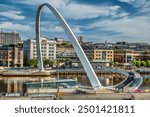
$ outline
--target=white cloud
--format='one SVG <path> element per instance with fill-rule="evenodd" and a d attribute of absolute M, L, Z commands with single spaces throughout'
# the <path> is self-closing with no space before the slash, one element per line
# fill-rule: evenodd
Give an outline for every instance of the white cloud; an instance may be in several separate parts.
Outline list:
<path fill-rule="evenodd" d="M 75 33 L 82 33 L 81 29 L 79 28 L 81 27 L 76 27 L 78 26 L 74 27 L 73 26 L 72 31 Z"/>
<path fill-rule="evenodd" d="M 34 33 L 35 31 L 34 27 L 31 27 L 33 26 L 26 24 L 28 25 L 15 23 L 9 22 L 2 22 L 1 21 L 0 26 L 4 31 L 12 31 L 19 32 L 20 35 L 22 39 L 25 39 L 33 37 L 34 38 L 35 37 Z"/>
<path fill-rule="evenodd" d="M 137 39 L 133 41 L 143 41 L 147 42 L 149 40 L 150 36 L 150 18 L 145 16 L 146 17 L 142 16 L 141 17 L 139 16 L 140 17 L 128 18 L 121 19 L 115 20 L 111 20 L 99 21 L 89 25 L 89 26 L 86 27 L 91 28 L 98 28 L 102 30 L 108 31 L 108 35 L 111 32 L 116 34 L 108 36 L 106 32 L 105 36 L 106 35 L 104 38 L 112 38 L 114 37 L 119 39 L 123 39 L 128 40 L 129 38 L 131 42 L 133 38 L 134 39 Z"/>
<path fill-rule="evenodd" d="M 32 31 L 35 29 L 32 27 L 33 26 L 20 24 L 8 22 L 1 22 L 0 25 L 1 28 L 4 29 L 14 31 L 22 31 L 24 32 L 29 31 L 27 32 Z"/>
<path fill-rule="evenodd" d="M 118 0 L 121 2 L 125 2 L 130 3 L 136 1 L 134 0 Z"/>
<path fill-rule="evenodd" d="M 118 10 L 120 9 L 120 6 L 107 5 L 103 5 L 95 6 L 97 5 L 92 6 L 94 5 L 81 4 L 77 2 L 74 2 L 70 0 L 47 0 L 52 6 L 56 7 L 65 18 L 74 19 L 80 19 L 95 18 L 101 16 L 113 16 L 111 17 L 116 16 L 114 17 L 118 16 L 115 14 L 118 14 Z M 16 1 L 18 3 L 34 6 L 36 5 L 36 6 L 41 4 L 45 2 L 46 2 L 46 0 L 44 1 L 35 0 L 34 2 L 30 0 L 23 0 L 19 1 L 13 0 Z M 43 11 L 47 13 L 51 12 L 47 9 Z M 123 11 L 122 13 L 124 13 Z"/>
<path fill-rule="evenodd" d="M 0 12 L 0 16 L 1 16 L 12 19 L 17 20 L 21 20 L 25 19 L 25 16 L 22 16 L 20 11 L 16 11 L 10 10 L 8 11 L 6 11 Z"/>
<path fill-rule="evenodd" d="M 146 13 L 150 14 L 150 1 L 148 0 L 138 0 L 134 2 L 133 1 L 133 5 L 136 7 L 140 8 L 140 11 L 138 12 L 142 13 Z"/>
<path fill-rule="evenodd" d="M 41 27 L 41 31 L 44 32 L 52 32 L 50 33 L 55 32 L 63 32 L 63 30 L 61 26 L 56 25 L 48 23 L 44 24 L 42 24 Z"/>
<path fill-rule="evenodd" d="M 121 7 L 117 6 L 95 6 L 80 4 L 75 4 L 73 3 L 68 5 L 62 9 L 61 10 L 64 14 L 65 17 L 72 19 L 80 19 L 95 18 L 101 16 L 112 16 L 117 13 L 117 10 Z"/>
<path fill-rule="evenodd" d="M 72 26 L 73 31 L 76 33 L 82 33 L 87 35 L 87 38 L 99 38 L 110 41 L 109 40 L 128 40 L 132 41 L 132 39 L 137 39 L 133 41 L 144 41 L 148 42 L 150 35 L 150 19 L 148 16 L 144 16 L 145 14 L 142 16 L 137 17 L 137 15 L 131 18 L 127 16 L 130 15 L 126 12 L 121 10 L 120 6 L 114 5 L 116 6 L 110 5 L 95 5 L 95 6 L 87 4 L 80 4 L 76 2 L 73 2 L 69 0 L 48 0 L 48 1 L 51 5 L 56 7 L 63 16 L 66 20 L 66 18 L 78 20 L 79 19 L 86 19 L 95 18 L 101 16 L 108 16 L 114 18 L 119 18 L 117 17 L 121 18 L 116 20 L 112 20 L 107 19 L 96 22 L 94 22 L 85 27 L 81 27 L 84 28 L 90 29 L 94 28 L 98 28 L 102 30 L 108 31 L 108 35 L 107 34 L 103 34 L 100 32 L 92 36 L 91 34 L 84 32 L 81 31 L 80 27 L 74 26 Z M 140 8 L 140 12 L 142 13 L 150 11 L 150 4 L 149 0 L 119 0 L 117 1 L 125 2 L 132 5 L 137 8 Z M 62 27 L 57 24 L 43 23 L 43 25 L 41 21 L 41 28 L 42 32 L 63 32 L 63 31 Z M 19 0 L 13 0 L 17 3 L 29 5 L 35 9 L 35 5 L 37 9 L 37 6 L 44 2 L 40 0 L 34 0 L 34 2 L 31 0 L 23 0 L 17 1 Z M 43 11 L 45 12 L 43 13 L 49 13 L 51 12 L 47 9 Z M 19 24 L 12 24 L 16 27 L 19 27 Z M 31 29 L 32 28 L 29 24 L 25 26 L 27 29 L 28 25 Z M 33 31 L 34 31 L 34 27 L 32 30 Z M 113 34 L 109 34 L 110 33 L 115 33 Z"/>
<path fill-rule="evenodd" d="M 61 25 L 57 22 L 52 22 L 54 23 L 48 22 L 46 22 L 42 21 L 41 24 L 41 31 L 44 32 L 49 32 L 53 33 L 54 32 L 64 32 L 64 31 Z M 74 33 L 81 33 L 82 31 L 81 32 L 80 27 L 76 26 L 74 26 L 71 28 Z"/>
<path fill-rule="evenodd" d="M 56 7 L 59 8 L 57 7 L 61 7 L 68 3 L 70 0 L 34 0 L 34 2 L 31 0 L 18 0 L 20 1 L 16 0 L 11 0 L 16 3 L 30 5 L 31 6 L 35 6 L 39 5 L 43 3 L 47 3 L 46 2 L 50 3 Z"/>
<path fill-rule="evenodd" d="M 44 2 L 41 0 L 34 0 L 34 2 L 31 0 L 18 0 L 20 1 L 16 0 L 12 0 L 13 3 L 17 3 L 22 4 L 31 5 L 35 6 L 33 5 L 40 5 L 40 4 Z"/>
<path fill-rule="evenodd" d="M 134 6 L 132 7 L 139 8 L 139 13 L 150 13 L 150 1 L 148 0 L 118 0 L 121 2 L 125 2 L 132 5 Z"/>

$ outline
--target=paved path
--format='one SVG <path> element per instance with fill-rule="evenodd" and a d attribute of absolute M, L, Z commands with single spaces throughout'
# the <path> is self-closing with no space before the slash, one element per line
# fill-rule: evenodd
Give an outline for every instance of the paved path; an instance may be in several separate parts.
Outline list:
<path fill-rule="evenodd" d="M 78 94 L 71 95 L 67 95 L 63 96 L 63 100 L 119 100 L 130 99 L 130 93 L 107 93 L 109 94 L 104 93 L 102 94 L 95 94 L 97 95 L 91 94 L 84 94 L 76 95 Z M 136 93 L 134 94 L 135 96 L 135 100 L 150 100 L 150 93 Z M 0 97 L 0 100 L 31 100 L 31 98 L 29 97 Z M 41 101 L 41 99 L 44 100 L 49 100 L 52 98 L 45 97 L 45 98 L 43 97 L 41 98 L 39 98 Z M 37 99 L 39 99 L 37 98 L 35 98 Z"/>

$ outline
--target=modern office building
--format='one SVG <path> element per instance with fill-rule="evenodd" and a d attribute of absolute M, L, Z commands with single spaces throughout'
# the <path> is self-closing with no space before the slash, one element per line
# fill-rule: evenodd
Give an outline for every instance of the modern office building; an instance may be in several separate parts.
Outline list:
<path fill-rule="evenodd" d="M 21 37 L 20 39 L 19 33 L 15 32 L 5 32 L 1 31 L 0 34 L 0 46 L 13 44 L 16 45 L 21 42 Z"/>
<path fill-rule="evenodd" d="M 114 62 L 117 62 L 121 64 L 129 63 L 134 59 L 139 60 L 143 61 L 142 60 L 146 61 L 144 60 L 150 60 L 150 50 L 140 50 L 126 49 L 117 49 L 119 50 L 114 50 Z"/>
<path fill-rule="evenodd" d="M 110 49 L 94 49 L 94 60 L 106 61 L 110 61 L 109 62 L 114 60 L 114 50 Z"/>
<path fill-rule="evenodd" d="M 48 59 L 52 60 L 56 59 L 56 42 L 55 40 L 51 40 L 46 38 L 41 38 L 41 46 L 42 56 L 43 60 Z M 36 41 L 35 39 L 27 39 L 29 40 L 25 40 L 23 43 L 24 53 L 24 64 L 27 65 L 28 65 L 29 60 L 32 59 L 36 59 L 37 57 Z"/>
<path fill-rule="evenodd" d="M 23 48 L 18 47 L 15 45 L 4 45 L 6 46 L 1 46 L 0 49 L 0 65 L 2 66 L 15 67 L 13 66 L 23 67 Z"/>
<path fill-rule="evenodd" d="M 117 62 L 123 65 L 124 63 L 128 63 L 132 61 L 133 59 L 133 50 L 128 50 L 124 49 L 126 50 L 119 49 L 118 50 L 114 50 L 114 62 Z"/>

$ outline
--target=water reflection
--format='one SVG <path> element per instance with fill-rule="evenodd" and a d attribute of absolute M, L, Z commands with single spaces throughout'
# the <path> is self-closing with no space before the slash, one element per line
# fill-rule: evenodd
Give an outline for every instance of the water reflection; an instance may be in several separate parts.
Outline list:
<path fill-rule="evenodd" d="M 9 77 L 11 76 L 1 78 L 0 83 L 0 92 L 15 93 L 20 93 L 21 95 L 25 94 L 26 90 L 26 83 L 29 82 L 40 82 L 53 80 L 57 80 L 57 79 L 56 75 L 51 75 L 53 76 L 41 77 L 43 76 L 39 77 L 38 76 L 26 77 Z M 61 75 L 60 73 L 59 78 L 62 79 L 72 79 L 76 80 L 79 85 L 86 86 L 91 86 L 91 85 L 87 77 L 88 76 L 84 74 L 68 75 L 69 74 L 65 75 Z M 122 80 L 124 79 L 120 78 L 120 76 L 115 76 L 104 74 L 106 75 L 102 74 L 104 75 L 98 75 L 98 77 L 103 86 L 113 85 L 121 81 Z"/>

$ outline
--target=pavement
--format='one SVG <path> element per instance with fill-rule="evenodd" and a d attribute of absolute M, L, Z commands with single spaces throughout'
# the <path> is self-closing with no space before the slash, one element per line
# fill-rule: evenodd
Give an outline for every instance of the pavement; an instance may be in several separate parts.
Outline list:
<path fill-rule="evenodd" d="M 59 98 L 62 100 L 129 100 L 134 99 L 132 98 L 131 97 L 131 93 L 103 93 L 101 94 L 72 94 L 64 95 L 61 97 Z M 29 97 L 0 97 L 0 100 L 53 100 L 54 98 L 46 96 L 47 97 L 41 96 L 43 97 L 33 97 L 35 98 Z M 150 100 L 150 93 L 134 93 L 134 98 L 136 100 Z"/>

